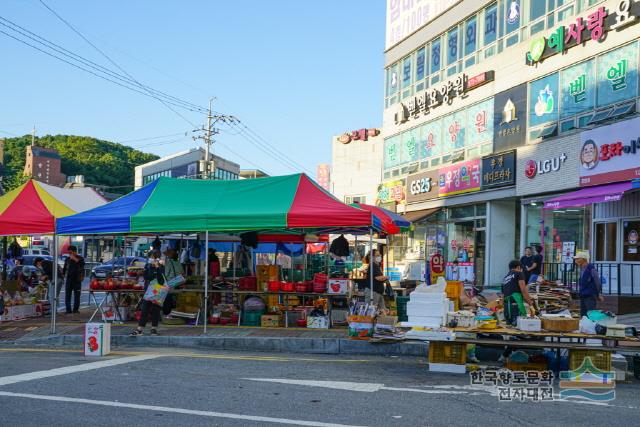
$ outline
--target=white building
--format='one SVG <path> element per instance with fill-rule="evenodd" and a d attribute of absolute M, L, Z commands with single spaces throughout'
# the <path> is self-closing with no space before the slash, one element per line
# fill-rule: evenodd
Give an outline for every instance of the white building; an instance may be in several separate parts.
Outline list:
<path fill-rule="evenodd" d="M 134 178 L 135 190 L 162 176 L 177 178 L 187 178 L 192 179 L 203 178 L 205 171 L 205 150 L 201 148 L 194 148 L 189 150 L 184 151 L 164 157 L 154 161 L 135 167 L 135 180 Z M 233 179 L 238 179 L 240 172 L 240 165 L 210 153 L 209 159 L 210 163 L 209 168 L 212 179 L 226 180 Z"/>
<path fill-rule="evenodd" d="M 381 180 L 384 141 L 378 128 L 369 128 L 346 133 L 332 137 L 331 191 L 337 198 L 346 203 L 356 202 L 370 204 L 376 204 L 377 187 Z"/>

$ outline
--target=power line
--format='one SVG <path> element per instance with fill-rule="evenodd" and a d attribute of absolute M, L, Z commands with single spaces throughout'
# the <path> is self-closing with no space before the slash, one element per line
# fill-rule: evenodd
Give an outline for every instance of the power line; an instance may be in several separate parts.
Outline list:
<path fill-rule="evenodd" d="M 42 0 L 39 0 L 41 4 L 75 33 L 96 50 L 112 64 L 146 91 L 151 94 L 150 88 L 142 84 L 104 52 L 94 44 L 54 10 L 50 7 Z M 168 109 L 188 123 L 195 127 L 195 124 L 158 97 L 158 101 L 162 103 Z"/>
<path fill-rule="evenodd" d="M 164 135 L 149 137 L 134 139 L 118 141 L 119 144 L 123 144 L 127 143 L 143 141 L 151 140 L 177 136 L 182 135 L 186 136 L 188 132 L 178 132 L 180 133 L 176 133 Z"/>
<path fill-rule="evenodd" d="M 2 31 L 7 36 L 45 54 L 91 74 L 95 76 L 130 90 L 158 100 L 162 97 L 169 104 L 190 111 L 203 113 L 205 111 L 202 107 L 150 88 L 146 88 L 142 85 L 126 77 L 70 51 L 28 30 L 1 16 L 0 19 L 10 24 L 8 25 L 2 22 L 0 24 L 9 30 L 42 45 L 49 50 L 44 50 L 34 45 L 23 39 Z M 68 60 L 48 51 L 53 51 L 68 58 Z"/>

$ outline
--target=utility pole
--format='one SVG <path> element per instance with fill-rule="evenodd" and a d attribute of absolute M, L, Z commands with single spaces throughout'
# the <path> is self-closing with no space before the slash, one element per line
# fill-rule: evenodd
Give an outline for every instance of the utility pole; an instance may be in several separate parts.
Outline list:
<path fill-rule="evenodd" d="M 31 147 L 35 146 L 35 140 L 36 130 L 35 123 L 32 130 Z"/>
<path fill-rule="evenodd" d="M 193 131 L 194 132 L 203 132 L 203 135 L 196 136 L 192 137 L 194 141 L 199 139 L 203 140 L 206 146 L 206 150 L 204 166 L 202 174 L 202 179 L 210 179 L 212 171 L 209 170 L 210 163 L 209 159 L 212 145 L 215 142 L 213 137 L 219 133 L 219 129 L 214 126 L 220 122 L 232 124 L 238 121 L 234 116 L 228 115 L 214 115 L 213 112 L 212 107 L 215 96 L 209 99 L 209 106 L 207 118 L 207 126 Z"/>

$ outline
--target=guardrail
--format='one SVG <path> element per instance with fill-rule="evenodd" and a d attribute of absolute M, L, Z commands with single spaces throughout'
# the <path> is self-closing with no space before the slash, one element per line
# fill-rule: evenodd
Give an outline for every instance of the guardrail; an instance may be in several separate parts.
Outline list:
<path fill-rule="evenodd" d="M 602 293 L 608 295 L 640 295 L 640 264 L 614 263 L 606 263 L 596 262 L 594 264 L 600 274 L 602 281 Z M 576 264 L 554 263 L 543 263 L 543 274 L 546 279 L 555 281 L 560 280 L 571 287 L 572 292 L 578 292 L 578 285 L 580 274 L 580 269 Z"/>

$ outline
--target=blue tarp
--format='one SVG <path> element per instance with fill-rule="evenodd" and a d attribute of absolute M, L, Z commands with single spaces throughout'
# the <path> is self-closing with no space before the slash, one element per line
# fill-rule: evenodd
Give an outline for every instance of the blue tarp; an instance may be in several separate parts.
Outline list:
<path fill-rule="evenodd" d="M 157 180 L 142 188 L 126 195 L 112 202 L 91 210 L 68 217 L 58 218 L 57 225 L 57 234 L 84 234 L 86 235 L 95 234 L 125 233 L 130 232 L 131 221 L 131 217 L 139 211 L 150 196 L 158 182 Z"/>

